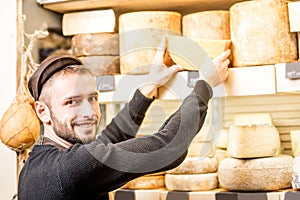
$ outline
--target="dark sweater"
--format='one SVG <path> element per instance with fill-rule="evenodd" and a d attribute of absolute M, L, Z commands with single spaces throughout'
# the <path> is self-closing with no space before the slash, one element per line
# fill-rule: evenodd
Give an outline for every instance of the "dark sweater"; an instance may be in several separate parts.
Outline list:
<path fill-rule="evenodd" d="M 183 102 L 179 109 L 165 121 L 156 134 L 139 138 L 134 138 L 144 118 L 145 113 L 153 100 L 145 97 L 137 90 L 133 98 L 118 114 L 95 141 L 88 144 L 77 144 L 67 149 L 60 149 L 52 145 L 35 145 L 21 172 L 19 179 L 18 192 L 18 200 L 77 200 L 108 200 L 108 192 L 115 190 L 131 180 L 146 174 L 159 172 L 174 168 L 180 164 L 186 156 L 188 146 L 203 125 L 207 110 L 207 104 L 212 95 L 211 87 L 205 81 L 198 81 L 192 93 Z"/>

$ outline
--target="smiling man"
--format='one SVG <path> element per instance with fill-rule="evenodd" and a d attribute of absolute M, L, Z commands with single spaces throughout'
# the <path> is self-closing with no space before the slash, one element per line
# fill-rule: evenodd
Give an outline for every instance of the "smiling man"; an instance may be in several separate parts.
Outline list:
<path fill-rule="evenodd" d="M 71 56 L 56 56 L 47 58 L 34 73 L 29 82 L 29 89 L 35 101 L 36 112 L 44 128 L 44 133 L 40 143 L 34 146 L 19 176 L 18 200 L 80 200 L 84 199 L 91 200 L 109 200 L 108 192 L 115 190 L 130 181 L 143 175 L 167 170 L 176 167 L 184 160 L 189 145 L 204 123 L 208 102 L 212 96 L 212 88 L 227 79 L 228 74 L 227 69 L 229 64 L 228 57 L 231 52 L 225 52 L 214 60 L 218 73 L 213 73 L 205 80 L 199 80 L 196 84 L 194 90 L 183 102 L 179 109 L 165 121 L 157 132 L 149 136 L 137 138 L 135 136 L 144 118 L 145 113 L 155 98 L 157 90 L 160 86 L 165 85 L 174 74 L 183 68 L 176 65 L 165 67 L 163 60 L 164 50 L 159 50 L 157 53 L 145 84 L 136 90 L 132 98 L 103 131 L 96 137 L 101 116 L 98 100 L 98 94 L 96 82 L 89 70 L 76 58 Z"/>

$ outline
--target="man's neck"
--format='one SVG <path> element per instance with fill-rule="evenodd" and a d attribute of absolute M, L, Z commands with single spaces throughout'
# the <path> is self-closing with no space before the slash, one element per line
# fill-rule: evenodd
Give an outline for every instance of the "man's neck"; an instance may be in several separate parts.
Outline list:
<path fill-rule="evenodd" d="M 74 145 L 73 144 L 67 141 L 56 135 L 52 129 L 50 130 L 49 131 L 49 127 L 44 127 L 44 137 L 45 137 L 62 147 L 65 148 L 65 149 L 70 147 Z"/>

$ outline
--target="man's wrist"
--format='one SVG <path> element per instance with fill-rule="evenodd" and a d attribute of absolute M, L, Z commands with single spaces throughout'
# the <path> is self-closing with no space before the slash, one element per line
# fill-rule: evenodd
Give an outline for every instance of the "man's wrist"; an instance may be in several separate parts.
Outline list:
<path fill-rule="evenodd" d="M 147 83 L 143 84 L 143 85 L 139 87 L 139 90 L 145 97 L 154 99 L 157 98 L 158 94 L 158 88 L 157 84 L 153 83 Z"/>

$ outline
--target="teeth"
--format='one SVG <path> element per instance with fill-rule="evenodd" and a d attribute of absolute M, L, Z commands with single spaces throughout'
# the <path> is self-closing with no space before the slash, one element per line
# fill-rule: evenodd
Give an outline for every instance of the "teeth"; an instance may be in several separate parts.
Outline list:
<path fill-rule="evenodd" d="M 84 128 L 87 128 L 93 126 L 93 124 L 83 124 L 81 125 L 77 125 Z"/>

